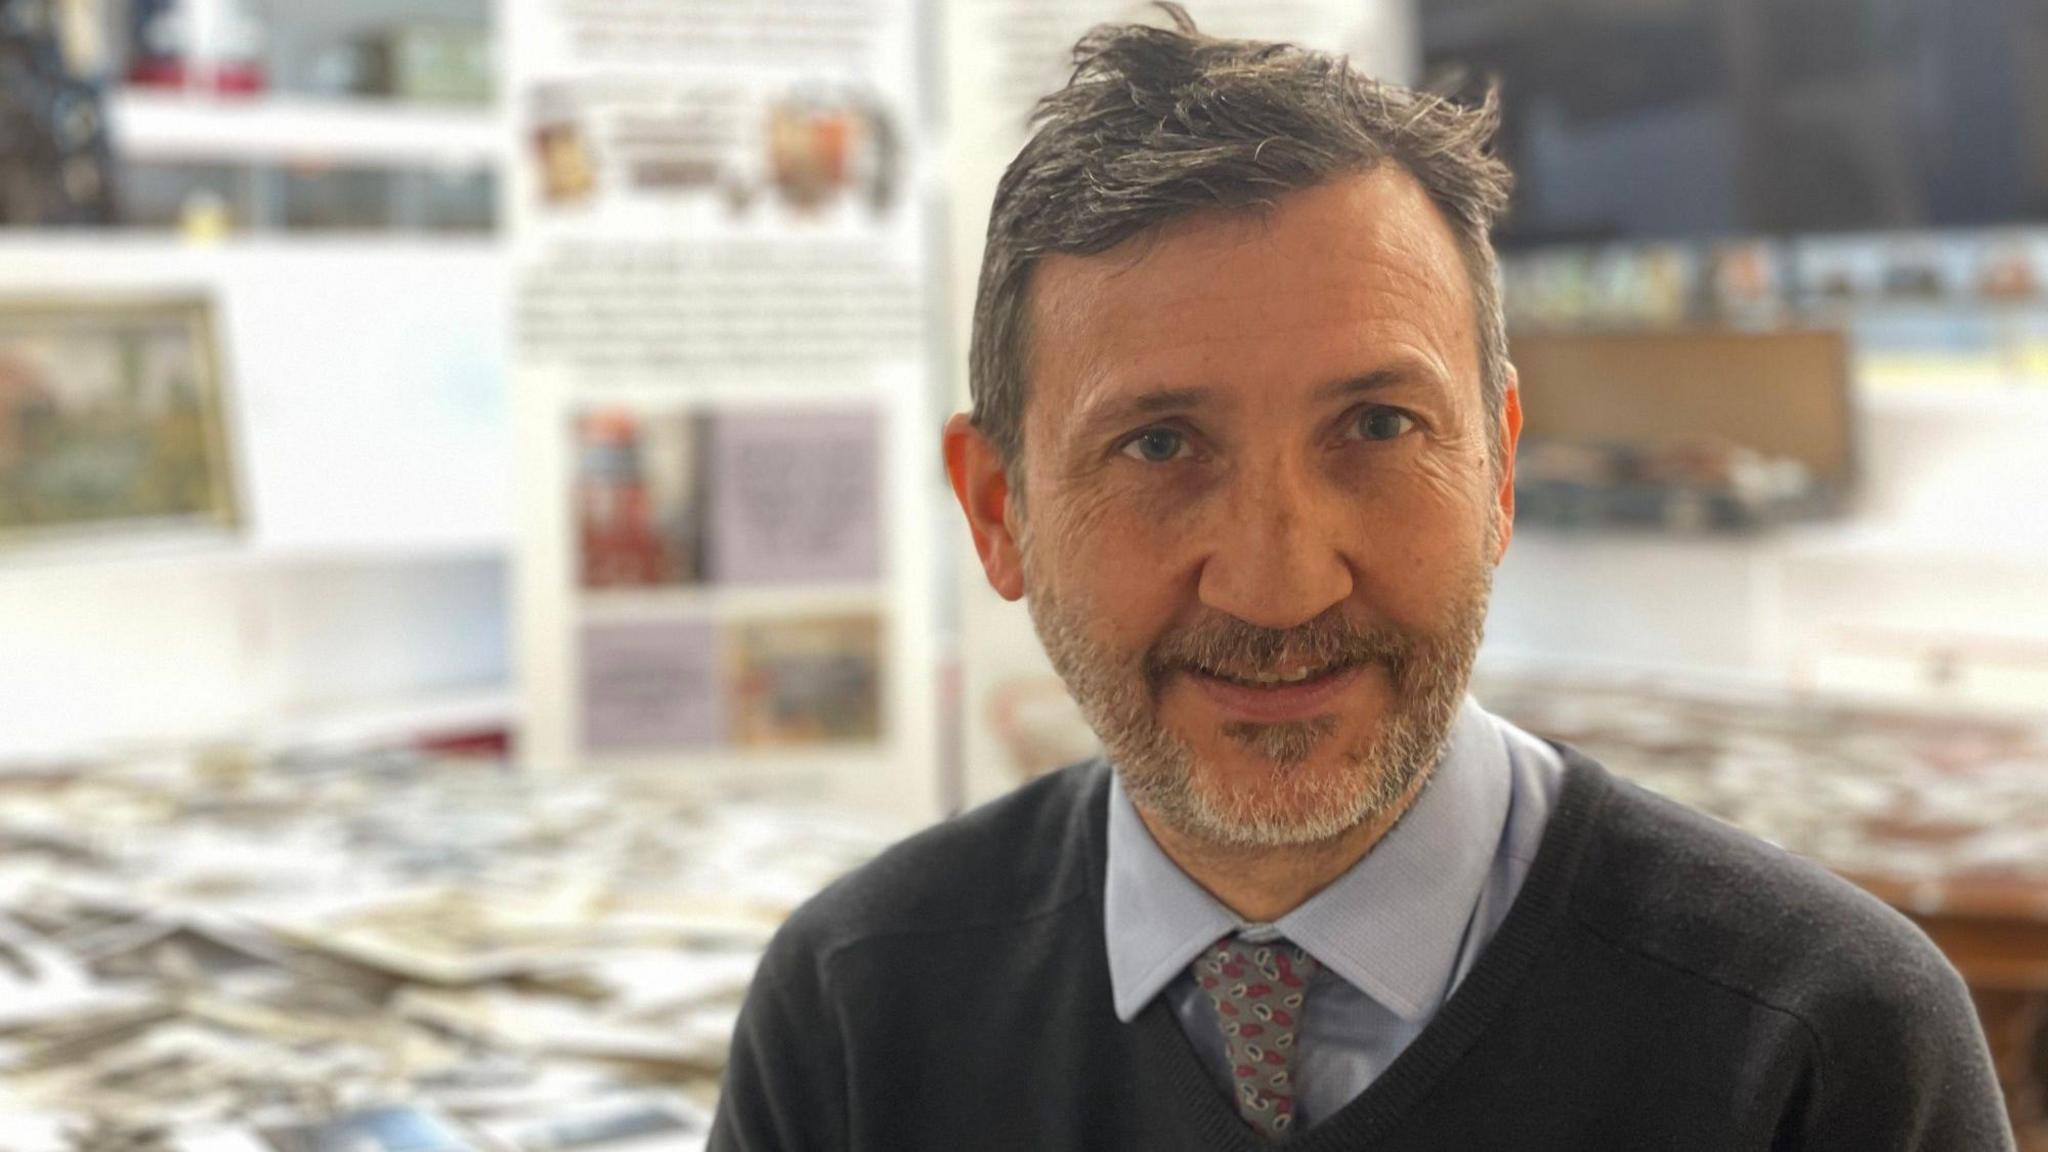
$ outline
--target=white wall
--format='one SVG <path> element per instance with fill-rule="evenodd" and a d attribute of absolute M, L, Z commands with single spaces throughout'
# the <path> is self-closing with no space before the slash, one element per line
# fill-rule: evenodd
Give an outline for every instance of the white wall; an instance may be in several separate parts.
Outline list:
<path fill-rule="evenodd" d="M 431 562 L 266 566 L 228 555 L 171 559 L 103 560 L 11 569 L 0 574 L 0 760 L 70 756 L 170 741 L 269 736 L 292 724 L 442 694 L 464 698 L 507 690 L 505 565 L 492 556 Z"/>
<path fill-rule="evenodd" d="M 0 245 L 0 293 L 47 297 L 98 292 L 204 292 L 216 299 L 248 528 L 235 539 L 106 540 L 86 545 L 0 551 L 0 755 L 67 754 L 134 741 L 228 735 L 273 726 L 277 718 L 441 692 L 507 689 L 506 547 L 511 467 L 506 424 L 504 280 L 500 256 L 486 243 L 292 239 L 193 249 L 169 240 L 107 237 L 86 240 L 12 239 Z"/>
<path fill-rule="evenodd" d="M 2048 391 L 2001 388 L 1993 381 L 1961 381 L 1954 391 L 1865 394 L 1860 421 L 1864 491 L 1853 516 L 1839 524 L 1792 528 L 1752 539 L 1694 539 L 1523 531 L 1498 575 L 1486 656 L 1502 664 L 1554 662 L 1705 672 L 1795 683 L 1839 691 L 2038 710 L 2048 702 L 2048 479 Z"/>

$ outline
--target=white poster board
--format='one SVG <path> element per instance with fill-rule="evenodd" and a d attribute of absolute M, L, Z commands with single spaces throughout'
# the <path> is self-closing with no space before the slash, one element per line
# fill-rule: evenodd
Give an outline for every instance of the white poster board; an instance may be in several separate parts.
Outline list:
<path fill-rule="evenodd" d="M 518 653 L 526 719 L 522 756 L 539 770 L 583 769 L 687 775 L 719 788 L 777 792 L 917 819 L 937 813 L 928 494 L 932 445 L 926 137 L 914 0 L 802 0 L 675 5 L 664 0 L 540 0 L 509 6 L 508 92 L 519 145 L 507 192 L 513 242 L 515 402 L 519 488 Z"/>

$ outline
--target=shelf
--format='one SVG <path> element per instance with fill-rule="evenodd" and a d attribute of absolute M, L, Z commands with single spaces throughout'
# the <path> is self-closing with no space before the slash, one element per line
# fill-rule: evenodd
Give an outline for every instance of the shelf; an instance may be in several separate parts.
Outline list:
<path fill-rule="evenodd" d="M 2001 319 L 2024 318 L 2048 313 L 2048 296 L 2008 298 L 1984 298 L 1960 292 L 1952 295 L 1913 297 L 1861 296 L 1849 298 L 1812 298 L 1791 301 L 1791 307 L 1807 319 L 1835 322 L 1863 317 L 1888 317 L 1900 315 L 1945 318 L 1965 316 Z"/>
<path fill-rule="evenodd" d="M 512 541 L 482 533 L 470 538 L 414 541 L 313 542 L 275 544 L 219 533 L 165 531 L 151 534 L 82 536 L 70 540 L 12 544 L 0 550 L 0 582 L 31 581 L 57 573 L 87 570 L 108 575 L 194 573 L 257 578 L 285 573 L 351 569 L 390 569 L 511 562 Z"/>
<path fill-rule="evenodd" d="M 2017 531 L 1998 536 L 1937 531 L 1921 526 L 1847 524 L 1825 528 L 1813 528 L 1784 540 L 1781 554 L 1793 561 L 1904 565 L 1967 569 L 1977 572 L 2028 572 L 2048 568 L 2048 538 Z"/>
<path fill-rule="evenodd" d="M 192 239 L 171 228 L 93 227 L 57 229 L 0 228 L 0 283 L 11 287 L 27 279 L 50 276 L 52 285 L 106 281 L 115 284 L 152 277 L 131 275 L 138 270 L 168 270 L 170 279 L 192 280 L 220 265 L 292 261 L 373 263 L 409 260 L 490 262 L 503 260 L 506 248 L 499 234 L 378 230 L 243 230 L 217 238 Z"/>
<path fill-rule="evenodd" d="M 1872 413 L 1993 420 L 1999 421 L 2048 419 L 2048 382 L 2019 384 L 2009 374 L 1959 373 L 1928 377 L 1915 384 L 1865 385 L 1856 394 L 1857 403 Z"/>
<path fill-rule="evenodd" d="M 518 705 L 514 691 L 507 685 L 490 684 L 425 692 L 413 697 L 314 707 L 285 708 L 266 718 L 261 727 L 262 743 L 273 749 L 317 747 L 328 749 L 390 747 L 484 731 L 510 732 L 518 725 Z"/>
<path fill-rule="evenodd" d="M 507 153 L 511 133 L 495 109 L 426 106 L 259 96 L 241 100 L 130 90 L 108 97 L 109 128 L 117 154 L 128 160 L 154 161 L 353 164 L 371 166 L 470 167 L 498 164 Z"/>

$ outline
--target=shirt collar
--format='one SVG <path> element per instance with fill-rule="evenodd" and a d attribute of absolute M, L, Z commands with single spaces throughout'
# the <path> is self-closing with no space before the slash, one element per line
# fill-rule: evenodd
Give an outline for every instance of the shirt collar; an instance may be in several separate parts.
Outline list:
<path fill-rule="evenodd" d="M 1507 753 L 1495 721 L 1468 698 L 1457 715 L 1443 758 L 1415 803 L 1362 860 L 1317 894 L 1269 926 L 1311 954 L 1322 966 L 1407 1021 L 1433 1013 L 1448 988 L 1468 922 L 1497 852 L 1511 796 Z M 1243 921 L 1180 870 L 1154 841 L 1118 780 L 1112 784 L 1107 837 L 1105 928 L 1115 1011 L 1127 1023 L 1211 943 L 1234 932 L 1266 928 Z"/>

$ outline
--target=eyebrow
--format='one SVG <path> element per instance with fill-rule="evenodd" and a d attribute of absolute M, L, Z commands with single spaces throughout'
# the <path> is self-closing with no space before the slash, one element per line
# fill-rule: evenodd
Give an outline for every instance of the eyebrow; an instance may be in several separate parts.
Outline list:
<path fill-rule="evenodd" d="M 1416 368 L 1402 364 L 1386 366 L 1358 376 L 1333 382 L 1318 389 L 1314 397 L 1317 402 L 1326 402 L 1383 392 L 1416 380 L 1422 373 Z"/>
<path fill-rule="evenodd" d="M 1205 386 L 1186 386 L 1155 389 L 1091 405 L 1080 413 L 1074 425 L 1078 432 L 1091 436 L 1096 433 L 1150 417 L 1156 417 L 1194 410 L 1210 405 L 1215 401 L 1215 389 Z"/>

